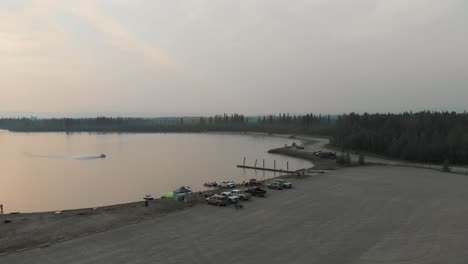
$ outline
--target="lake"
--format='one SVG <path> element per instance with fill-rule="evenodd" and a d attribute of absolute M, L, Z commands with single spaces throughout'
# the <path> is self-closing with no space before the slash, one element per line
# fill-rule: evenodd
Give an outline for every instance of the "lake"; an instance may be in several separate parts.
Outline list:
<path fill-rule="evenodd" d="M 6 212 L 32 212 L 94 207 L 142 200 L 145 194 L 150 194 L 156 198 L 163 192 L 172 191 L 183 185 L 188 186 L 195 190 L 204 190 L 203 182 L 230 180 L 237 182 L 247 181 L 251 178 L 263 179 L 277 176 L 277 173 L 241 169 L 236 167 L 246 157 L 246 164 L 253 165 L 258 158 L 258 166 L 262 166 L 262 160 L 265 159 L 265 167 L 272 167 L 276 159 L 276 167 L 286 169 L 287 160 L 291 170 L 311 167 L 312 163 L 299 159 L 266 153 L 270 149 L 279 147 L 299 141 L 286 138 L 252 134 L 204 133 L 142 134 L 52 133 L 17 133 L 0 131 L 0 200 Z M 98 158 L 101 153 L 105 154 L 107 158 Z"/>

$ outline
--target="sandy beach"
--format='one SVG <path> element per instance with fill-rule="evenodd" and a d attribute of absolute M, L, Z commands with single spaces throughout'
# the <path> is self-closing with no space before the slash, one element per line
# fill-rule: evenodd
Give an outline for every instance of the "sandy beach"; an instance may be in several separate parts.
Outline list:
<path fill-rule="evenodd" d="M 174 211 L 183 209 L 200 203 L 204 199 L 200 199 L 192 203 L 177 202 L 171 199 L 157 199 L 149 202 L 149 206 L 145 208 L 144 201 L 139 202 L 94 208 L 67 210 L 56 212 L 25 213 L 17 214 L 8 214 L 0 216 L 0 254 L 37 246 L 48 243 L 66 240 L 91 233 L 118 228 L 126 225 L 130 223 L 141 221 L 149 217 L 153 217 Z M 6 224 L 5 221 L 12 221 Z"/>

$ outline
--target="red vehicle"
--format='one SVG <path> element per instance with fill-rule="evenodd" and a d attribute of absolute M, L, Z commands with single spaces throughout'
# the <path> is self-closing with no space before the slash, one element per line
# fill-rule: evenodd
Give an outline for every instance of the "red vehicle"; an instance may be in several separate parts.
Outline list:
<path fill-rule="evenodd" d="M 251 186 L 261 186 L 262 184 L 262 182 L 261 181 L 257 181 L 257 179 L 253 178 L 248 181 L 250 182 L 245 183 L 245 185 L 246 187 Z"/>

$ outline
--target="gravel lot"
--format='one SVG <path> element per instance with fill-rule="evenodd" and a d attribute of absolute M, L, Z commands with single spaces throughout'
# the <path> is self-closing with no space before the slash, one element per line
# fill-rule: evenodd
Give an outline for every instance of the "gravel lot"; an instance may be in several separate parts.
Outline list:
<path fill-rule="evenodd" d="M 301 179 L 292 179 L 294 189 L 279 191 L 270 190 L 267 198 L 256 198 L 244 203 L 245 208 L 238 210 L 231 207 L 219 207 L 204 205 L 155 218 L 148 221 L 39 248 L 0 257 L 0 263 L 221 263 L 382 263 L 468 263 L 468 176 L 441 173 L 436 171 L 412 168 L 376 166 L 343 169 Z"/>

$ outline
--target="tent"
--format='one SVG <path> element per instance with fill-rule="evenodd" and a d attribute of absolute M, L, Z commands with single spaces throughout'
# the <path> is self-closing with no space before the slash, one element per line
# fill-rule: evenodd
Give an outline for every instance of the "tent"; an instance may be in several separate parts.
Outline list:
<path fill-rule="evenodd" d="M 189 193 L 192 192 L 191 190 L 184 186 L 183 186 L 178 189 L 174 191 L 174 193 L 183 194 Z"/>
<path fill-rule="evenodd" d="M 161 198 L 172 198 L 174 197 L 174 193 L 172 192 L 164 192 L 163 194 L 162 192 Z"/>
<path fill-rule="evenodd" d="M 173 192 L 173 199 L 177 201 L 183 200 L 186 195 L 192 192 L 191 190 L 184 186 L 181 187 Z"/>

